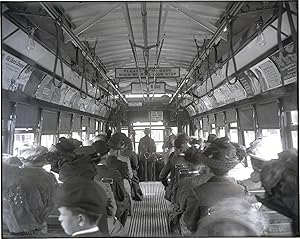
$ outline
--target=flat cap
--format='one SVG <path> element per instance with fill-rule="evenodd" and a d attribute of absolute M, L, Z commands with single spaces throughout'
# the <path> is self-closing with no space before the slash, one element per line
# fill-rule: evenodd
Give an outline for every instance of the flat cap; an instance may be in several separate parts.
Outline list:
<path fill-rule="evenodd" d="M 57 191 L 55 198 L 55 202 L 58 207 L 62 207 L 79 208 L 87 212 L 87 213 L 97 215 L 106 213 L 106 209 L 107 199 L 104 191 L 97 183 L 92 180 L 87 180 L 79 177 L 77 178 L 73 178 L 68 181 L 64 182 Z"/>

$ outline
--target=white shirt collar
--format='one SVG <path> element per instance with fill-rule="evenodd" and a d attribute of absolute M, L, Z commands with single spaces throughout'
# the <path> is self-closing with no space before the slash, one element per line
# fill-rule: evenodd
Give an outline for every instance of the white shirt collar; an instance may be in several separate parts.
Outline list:
<path fill-rule="evenodd" d="M 82 234 L 90 233 L 99 231 L 99 227 L 97 226 L 94 227 L 89 229 L 88 229 L 80 231 L 78 231 L 72 234 L 72 236 L 76 236 Z"/>

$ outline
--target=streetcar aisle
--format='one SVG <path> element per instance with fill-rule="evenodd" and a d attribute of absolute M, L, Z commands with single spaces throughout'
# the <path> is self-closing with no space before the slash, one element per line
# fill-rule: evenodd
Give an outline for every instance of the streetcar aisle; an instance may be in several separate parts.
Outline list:
<path fill-rule="evenodd" d="M 161 182 L 141 182 L 140 185 L 144 196 L 143 201 L 134 201 L 134 207 L 128 231 L 130 237 L 169 237 L 167 217 L 168 203 L 164 198 L 164 188 Z"/>

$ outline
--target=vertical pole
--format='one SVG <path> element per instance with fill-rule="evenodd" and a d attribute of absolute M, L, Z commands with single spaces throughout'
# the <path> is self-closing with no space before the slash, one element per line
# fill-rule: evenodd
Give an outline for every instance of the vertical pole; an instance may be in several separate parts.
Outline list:
<path fill-rule="evenodd" d="M 35 140 L 39 146 L 40 144 L 41 146 L 41 134 L 42 118 L 42 110 L 39 106 L 38 113 L 38 118 L 39 116 L 38 122 L 38 126 L 36 130 L 35 136 Z"/>
<path fill-rule="evenodd" d="M 59 139 L 60 130 L 58 129 L 60 129 L 61 119 L 61 112 L 58 112 L 58 114 L 56 128 L 55 143 L 57 143 Z"/>

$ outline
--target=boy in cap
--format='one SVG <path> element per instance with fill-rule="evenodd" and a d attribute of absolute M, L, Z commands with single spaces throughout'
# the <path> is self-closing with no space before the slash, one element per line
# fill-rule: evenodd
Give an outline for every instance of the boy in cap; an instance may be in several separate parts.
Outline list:
<path fill-rule="evenodd" d="M 81 178 L 72 178 L 74 179 L 64 182 L 58 190 L 56 196 L 56 203 L 60 214 L 59 219 L 60 223 L 66 234 L 76 237 L 90 238 L 107 237 L 107 235 L 102 228 L 107 228 L 107 225 L 106 199 L 104 190 L 100 187 L 94 181 Z M 106 223 L 103 227 L 98 226 Z"/>

